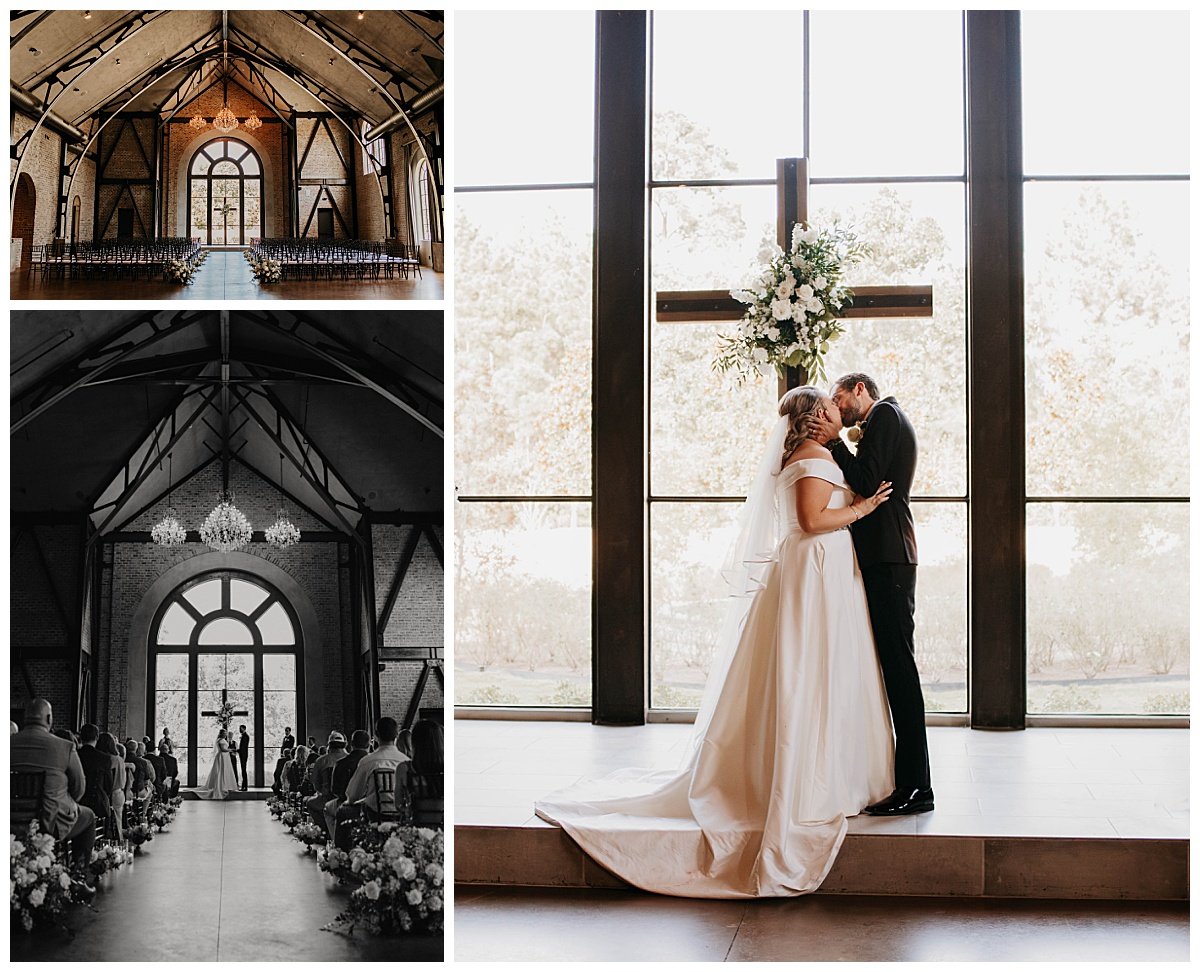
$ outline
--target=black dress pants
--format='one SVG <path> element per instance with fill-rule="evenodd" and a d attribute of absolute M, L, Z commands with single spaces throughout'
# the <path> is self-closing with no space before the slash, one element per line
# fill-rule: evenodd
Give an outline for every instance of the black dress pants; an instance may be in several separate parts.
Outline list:
<path fill-rule="evenodd" d="M 896 740 L 895 753 L 895 786 L 900 790 L 930 787 L 930 778 L 923 694 L 915 661 L 914 626 L 916 566 L 911 564 L 877 564 L 862 569 L 871 623 L 890 708 Z"/>

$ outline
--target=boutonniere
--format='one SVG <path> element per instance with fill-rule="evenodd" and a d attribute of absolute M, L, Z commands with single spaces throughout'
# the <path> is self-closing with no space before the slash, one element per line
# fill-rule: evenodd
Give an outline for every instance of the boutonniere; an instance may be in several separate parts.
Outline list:
<path fill-rule="evenodd" d="M 862 439 L 864 432 L 860 424 L 856 424 L 856 425 L 849 427 L 846 432 L 846 436 L 849 442 L 857 445 Z"/>

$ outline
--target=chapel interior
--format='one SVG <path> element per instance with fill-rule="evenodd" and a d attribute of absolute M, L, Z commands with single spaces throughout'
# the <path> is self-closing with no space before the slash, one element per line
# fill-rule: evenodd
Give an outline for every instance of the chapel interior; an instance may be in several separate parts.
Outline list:
<path fill-rule="evenodd" d="M 14 310 L 10 321 L 11 718 L 19 727 L 27 702 L 38 697 L 52 704 L 54 727 L 76 731 L 89 722 L 119 738 L 158 739 L 169 728 L 185 801 L 176 820 L 75 919 L 77 936 L 14 934 L 12 958 L 90 960 L 431 959 L 441 956 L 440 935 L 407 942 L 322 933 L 347 898 L 265 811 L 286 728 L 299 744 L 373 729 L 382 715 L 408 730 L 423 719 L 441 723 L 444 703 L 443 344 L 440 310 L 258 310 L 178 308 L 158 311 Z M 247 791 L 217 803 L 189 799 L 213 766 L 217 709 L 227 700 L 250 733 Z M 219 548 L 204 531 L 207 516 L 227 499 L 245 520 L 245 541 Z M 157 912 L 179 935 L 153 935 L 131 946 L 112 908 Z M 172 523 L 179 536 L 160 544 L 162 523 Z"/>
<path fill-rule="evenodd" d="M 910 961 L 1184 959 L 1189 954 L 1189 410 L 1171 407 L 1170 461 L 1145 463 L 1137 414 L 1148 392 L 1188 401 L 1188 45 L 1183 14 L 1014 11 L 620 11 L 457 14 L 455 260 L 474 269 L 470 288 L 456 289 L 455 868 L 455 955 L 461 960 L 808 960 Z M 847 319 L 815 383 L 864 370 L 912 417 L 920 449 L 912 503 L 918 541 L 916 658 L 926 705 L 935 810 L 906 818 L 851 817 L 841 853 L 816 895 L 765 901 L 694 901 L 639 892 L 595 863 L 564 832 L 533 815 L 534 802 L 585 777 L 680 766 L 723 614 L 720 569 L 780 391 L 805 375 L 733 385 L 713 370 L 715 335 L 741 314 L 728 293 L 758 273 L 770 243 L 787 248 L 794 223 L 851 224 L 874 250 L 846 282 L 884 300 Z M 532 158 L 521 151 L 528 134 L 494 115 L 488 93 L 512 46 L 539 32 L 555 38 L 540 67 L 555 82 L 537 101 L 558 120 L 555 140 Z M 1148 118 L 1136 138 L 1105 136 L 1117 104 Z M 1131 57 L 1146 71 L 1114 76 L 1111 63 Z"/>
<path fill-rule="evenodd" d="M 11 214 L 10 293 L 14 299 L 121 299 L 135 286 L 143 299 L 441 299 L 444 261 L 444 28 L 442 11 L 354 10 L 317 11 L 176 9 L 148 11 L 92 10 L 15 11 L 10 18 Z M 279 279 L 261 278 L 242 254 L 281 264 Z M 183 263 L 185 279 L 171 273 L 171 260 Z"/>

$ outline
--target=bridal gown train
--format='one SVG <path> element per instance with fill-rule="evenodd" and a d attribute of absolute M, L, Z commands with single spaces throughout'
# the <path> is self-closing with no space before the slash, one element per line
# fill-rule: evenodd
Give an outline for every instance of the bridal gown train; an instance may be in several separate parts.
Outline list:
<path fill-rule="evenodd" d="M 835 484 L 830 508 L 849 506 L 854 497 L 835 463 L 809 458 L 782 468 L 775 487 L 783 534 L 749 607 L 707 727 L 698 722 L 690 759 L 681 770 L 652 772 L 625 770 L 601 780 L 576 784 L 535 803 L 537 815 L 560 826 L 595 860 L 630 883 L 647 890 L 680 896 L 726 898 L 795 896 L 817 890 L 831 868 L 847 830 L 847 818 L 893 790 L 893 742 L 888 705 L 873 642 L 863 585 L 848 530 L 808 536 L 798 526 L 795 498 L 796 483 L 810 475 Z"/>
<path fill-rule="evenodd" d="M 195 789 L 195 793 L 200 799 L 224 800 L 229 792 L 236 791 L 238 786 L 233 767 L 230 759 L 228 743 L 221 738 L 214 749 L 214 760 L 205 787 Z"/>

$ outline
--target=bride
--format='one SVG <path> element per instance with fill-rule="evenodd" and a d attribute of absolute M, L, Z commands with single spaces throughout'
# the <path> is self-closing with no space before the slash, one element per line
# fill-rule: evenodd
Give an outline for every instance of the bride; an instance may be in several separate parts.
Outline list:
<path fill-rule="evenodd" d="M 832 866 L 852 816 L 893 790 L 893 741 L 887 701 L 874 646 L 863 585 L 847 526 L 888 500 L 889 482 L 870 498 L 856 497 L 826 448 L 807 437 L 810 424 L 820 416 L 838 421 L 839 410 L 819 389 L 805 386 L 789 390 L 779 402 L 779 416 L 741 516 L 741 534 L 726 564 L 726 576 L 740 595 L 717 642 L 717 654 L 696 720 L 689 754 L 681 770 L 652 772 L 624 770 L 600 781 L 584 781 L 535 803 L 537 815 L 562 827 L 592 858 L 637 887 L 678 896 L 728 898 L 792 896 L 816 891 Z"/>
<path fill-rule="evenodd" d="M 228 793 L 237 790 L 238 786 L 229 754 L 230 748 L 227 731 L 223 727 L 219 732 L 214 746 L 213 761 L 205 788 L 198 788 L 194 791 L 200 799 L 225 800 Z"/>

